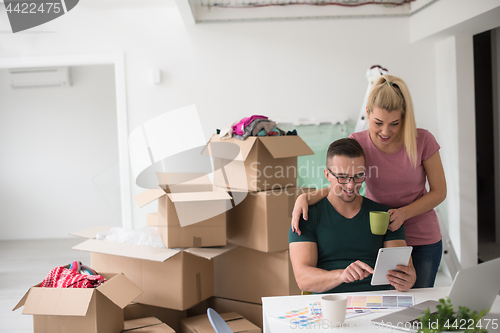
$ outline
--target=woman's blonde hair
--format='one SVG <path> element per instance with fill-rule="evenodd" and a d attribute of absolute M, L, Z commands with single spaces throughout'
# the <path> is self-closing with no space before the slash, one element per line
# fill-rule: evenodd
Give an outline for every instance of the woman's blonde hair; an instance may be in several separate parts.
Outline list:
<path fill-rule="evenodd" d="M 417 132 L 412 100 L 409 90 L 406 84 L 401 78 L 390 75 L 383 75 L 377 79 L 374 83 L 367 102 L 367 108 L 368 112 L 372 112 L 374 107 L 378 107 L 389 112 L 398 111 L 402 111 L 403 125 L 400 134 L 406 149 L 408 157 L 411 163 L 416 167 L 417 163 L 417 143 L 416 145 Z"/>

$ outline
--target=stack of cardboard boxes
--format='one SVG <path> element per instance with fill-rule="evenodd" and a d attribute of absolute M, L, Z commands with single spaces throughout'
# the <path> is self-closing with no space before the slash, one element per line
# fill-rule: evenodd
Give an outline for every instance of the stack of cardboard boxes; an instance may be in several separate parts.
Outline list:
<path fill-rule="evenodd" d="M 207 175 L 187 173 L 183 174 L 157 174 L 160 187 L 156 189 L 150 189 L 135 197 L 137 204 L 141 207 L 156 200 L 158 204 L 158 213 L 148 215 L 148 224 L 157 228 L 166 248 L 158 248 L 102 241 L 94 239 L 98 231 L 106 230 L 101 228 L 74 233 L 72 235 L 89 238 L 72 249 L 91 252 L 91 265 L 95 270 L 121 272 L 144 291 L 135 301 L 124 309 L 125 320 L 130 320 L 153 316 L 163 321 L 177 332 L 181 332 L 181 320 L 187 317 L 189 309 L 196 306 L 214 295 L 214 282 L 213 259 L 234 247 L 225 246 L 227 242 L 226 231 L 226 213 L 230 198 L 227 192 L 213 186 Z"/>
<path fill-rule="evenodd" d="M 221 140 L 214 134 L 204 152 L 212 155 L 214 162 L 214 185 L 227 189 L 232 196 L 235 206 L 227 212 L 227 234 L 228 242 L 239 247 L 214 258 L 215 297 L 242 303 L 260 305 L 262 297 L 299 294 L 300 291 L 295 281 L 289 258 L 288 247 L 288 231 L 291 219 L 291 214 L 296 197 L 309 189 L 297 188 L 297 156 L 313 154 L 311 150 L 299 136 L 268 137 L 250 137 L 243 141 L 233 139 Z"/>
<path fill-rule="evenodd" d="M 85 296 L 89 301 L 73 312 L 60 303 L 58 310 L 31 311 L 38 322 L 36 332 L 43 332 L 49 326 L 45 314 L 56 314 L 61 311 L 62 316 L 75 316 L 85 312 L 88 321 L 102 324 L 98 314 L 85 309 L 95 307 L 90 300 L 109 303 L 111 313 L 116 312 L 115 307 L 122 308 L 125 320 L 153 317 L 158 318 L 176 332 L 189 331 L 196 327 L 206 327 L 206 309 L 210 306 L 220 313 L 235 312 L 227 315 L 230 320 L 236 320 L 243 331 L 257 332 L 262 326 L 262 314 L 261 297 L 299 294 L 289 260 L 288 247 L 288 233 L 293 205 L 297 195 L 306 189 L 297 189 L 297 156 L 313 154 L 310 148 L 297 136 L 273 137 L 250 137 L 243 141 L 233 139 L 221 141 L 214 135 L 202 153 L 212 156 L 214 165 L 213 182 L 204 174 L 158 174 L 159 188 L 146 191 L 135 198 L 140 207 L 158 199 L 158 213 L 148 215 L 148 225 L 156 227 L 167 249 L 95 240 L 96 234 L 109 228 L 96 228 L 72 234 L 87 239 L 72 249 L 91 252 L 91 267 L 98 271 L 124 274 L 123 288 L 135 290 L 121 293 L 112 288 L 120 285 L 112 282 L 114 278 L 95 291 L 96 296 Z M 114 330 L 95 326 L 95 332 L 119 332 L 124 326 L 116 323 Z M 129 327 L 139 327 L 143 322 L 130 322 Z M 36 301 L 39 297 L 31 296 L 26 305 Z M 35 287 L 29 293 L 40 293 Z M 193 320 L 187 317 L 202 316 Z M 115 322 L 122 322 L 118 315 Z M 159 324 L 149 320 L 152 326 Z M 25 297 L 18 306 L 24 305 Z M 160 325 L 154 329 L 164 329 Z"/>

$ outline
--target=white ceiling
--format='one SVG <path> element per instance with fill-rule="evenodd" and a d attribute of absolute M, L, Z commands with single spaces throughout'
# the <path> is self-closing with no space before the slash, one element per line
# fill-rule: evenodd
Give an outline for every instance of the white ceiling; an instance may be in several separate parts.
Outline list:
<path fill-rule="evenodd" d="M 239 21 L 302 19 L 328 19 L 362 17 L 384 17 L 407 16 L 439 0 L 314 0 L 175 0 L 186 23 L 197 23 Z"/>
<path fill-rule="evenodd" d="M 386 17 L 409 16 L 439 0 L 174 0 L 186 24 L 191 24 L 215 22 L 236 22 L 270 20 L 327 19 L 370 17 Z M 166 4 L 165 0 L 85 0 L 78 4 L 82 9 L 93 10 L 112 10 L 118 8 L 133 8 L 156 7 Z M 4 11 L 4 0 L 0 0 L 0 11 Z M 370 4 L 374 2 L 378 4 Z"/>

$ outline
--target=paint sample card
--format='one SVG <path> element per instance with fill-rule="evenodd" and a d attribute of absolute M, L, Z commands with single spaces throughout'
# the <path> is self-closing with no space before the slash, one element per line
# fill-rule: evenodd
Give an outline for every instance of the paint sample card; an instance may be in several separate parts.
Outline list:
<path fill-rule="evenodd" d="M 376 312 L 381 312 L 394 311 L 414 305 L 414 298 L 410 295 L 365 295 L 363 296 L 347 296 L 347 304 L 346 319 L 365 314 Z M 322 323 L 321 300 L 309 301 L 308 305 L 304 307 L 274 314 L 272 317 L 296 326 L 302 328 L 309 327 Z"/>
<path fill-rule="evenodd" d="M 414 300 L 413 296 L 409 295 L 366 295 L 362 296 L 347 296 L 347 307 L 355 309 L 358 308 L 380 309 L 395 308 L 405 308 L 414 305 Z"/>
<path fill-rule="evenodd" d="M 307 327 L 314 327 L 314 325 L 318 325 L 322 323 L 321 305 L 320 301 L 309 303 L 308 307 L 305 307 L 284 312 L 273 315 L 278 319 L 286 322 L 293 325 L 304 328 Z M 347 309 L 346 314 L 346 319 L 357 316 L 373 312 L 369 309 Z"/>

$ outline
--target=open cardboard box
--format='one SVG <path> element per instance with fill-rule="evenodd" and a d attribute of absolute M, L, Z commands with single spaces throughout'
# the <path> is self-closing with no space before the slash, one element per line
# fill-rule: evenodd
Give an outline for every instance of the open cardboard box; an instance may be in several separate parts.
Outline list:
<path fill-rule="evenodd" d="M 222 246 L 226 245 L 226 212 L 230 207 L 230 197 L 228 193 L 220 188 L 214 187 L 206 174 L 180 173 L 158 173 L 159 188 L 148 190 L 134 197 L 140 208 L 158 199 L 158 214 L 148 217 L 148 225 L 156 227 L 167 248 Z"/>
<path fill-rule="evenodd" d="M 88 239 L 72 248 L 76 250 L 91 252 L 91 266 L 98 271 L 122 272 L 145 292 L 135 300 L 135 302 L 178 310 L 185 310 L 212 296 L 214 284 L 212 259 L 234 248 L 231 244 L 224 247 L 202 248 L 166 249 Z M 95 230 L 104 230 L 101 227 L 74 233 L 71 235 L 89 238 L 95 238 Z"/>
<path fill-rule="evenodd" d="M 262 329 L 263 327 L 263 319 L 262 304 L 251 303 L 216 297 L 212 297 L 209 301 L 210 301 L 210 306 L 219 313 L 223 313 L 230 312 L 234 311 L 240 314 L 245 318 L 257 326 Z"/>
<path fill-rule="evenodd" d="M 239 314 L 234 312 L 224 313 L 220 314 L 220 315 L 228 325 L 234 333 L 238 333 L 242 332 L 249 333 L 262 333 L 261 329 L 249 321 Z M 197 316 L 184 319 L 181 321 L 182 329 L 182 333 L 214 333 L 216 332 L 213 328 L 210 322 L 207 314 Z"/>
<path fill-rule="evenodd" d="M 315 189 L 305 188 L 299 188 L 291 186 L 267 191 L 242 193 L 236 190 L 231 191 L 232 196 L 237 200 L 241 196 L 246 195 L 243 201 L 227 212 L 227 237 L 229 243 L 265 252 L 274 252 L 288 250 L 288 231 L 290 227 L 291 215 L 297 196 Z"/>
<path fill-rule="evenodd" d="M 32 287 L 25 295 L 13 310 L 24 306 L 23 313 L 33 315 L 35 333 L 47 332 L 98 333 L 118 333 L 124 329 L 123 308 L 141 294 L 143 291 L 122 274 L 100 273 L 108 281 L 95 288 L 41 288 L 39 284 Z"/>
<path fill-rule="evenodd" d="M 162 322 L 158 319 L 154 317 L 147 317 L 143 318 L 130 320 L 124 322 L 124 329 L 121 333 L 129 333 L 127 332 L 134 333 L 175 333 L 175 330 L 170 327 L 166 324 Z"/>
<path fill-rule="evenodd" d="M 183 311 L 154 306 L 138 303 L 133 302 L 125 307 L 123 311 L 125 321 L 136 319 L 140 319 L 150 317 L 154 317 L 158 319 L 162 322 L 166 324 L 170 327 L 176 332 L 181 332 L 181 320 L 187 317 L 187 311 Z M 262 316 L 262 310 L 261 313 Z"/>
<path fill-rule="evenodd" d="M 293 272 L 289 258 L 289 250 L 284 251 L 267 253 L 243 247 L 238 247 L 214 259 L 214 296 L 241 301 L 256 303 L 261 303 L 261 297 L 277 296 L 300 295 L 301 291 L 297 285 Z"/>
<path fill-rule="evenodd" d="M 262 304 L 253 303 L 217 297 L 211 297 L 192 308 L 187 311 L 187 318 L 206 314 L 209 307 L 214 309 L 218 313 L 236 312 L 260 328 L 263 329 L 263 319 Z M 175 331 L 181 332 L 180 328 Z M 164 321 L 171 326 L 168 322 Z M 128 307 L 124 309 L 127 310 Z"/>
<path fill-rule="evenodd" d="M 232 139 L 221 140 L 218 135 L 213 135 L 201 154 L 212 156 L 214 165 L 214 185 L 222 187 L 252 191 L 261 191 L 283 187 L 297 185 L 297 156 L 310 155 L 315 154 L 299 136 L 260 137 L 249 137 L 244 140 Z"/>

